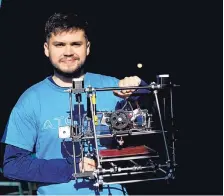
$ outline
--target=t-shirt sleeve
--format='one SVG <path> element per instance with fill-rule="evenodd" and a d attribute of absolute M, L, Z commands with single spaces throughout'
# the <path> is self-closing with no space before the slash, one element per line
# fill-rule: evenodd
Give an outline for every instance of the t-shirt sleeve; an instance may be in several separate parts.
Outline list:
<path fill-rule="evenodd" d="M 26 92 L 20 98 L 12 110 L 9 119 L 5 128 L 4 134 L 2 138 L 1 142 L 15 146 L 29 151 L 33 151 L 37 136 L 37 124 L 35 116 L 35 107 L 38 107 L 36 103 L 35 102 L 34 96 L 30 93 Z"/>

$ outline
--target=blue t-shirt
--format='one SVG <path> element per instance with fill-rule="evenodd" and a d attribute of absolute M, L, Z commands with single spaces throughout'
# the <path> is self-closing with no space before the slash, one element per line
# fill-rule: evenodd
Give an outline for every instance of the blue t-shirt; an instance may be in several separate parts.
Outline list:
<path fill-rule="evenodd" d="M 12 111 L 3 137 L 3 142 L 35 153 L 36 158 L 49 160 L 50 159 L 63 159 L 68 155 L 71 142 L 67 139 L 66 143 L 63 143 L 63 139 L 59 138 L 58 129 L 61 126 L 70 125 L 70 116 L 69 93 L 65 92 L 65 88 L 60 87 L 50 81 L 49 76 L 47 78 L 26 90 L 19 99 Z M 78 183 L 74 180 L 69 181 L 68 183 L 48 184 L 43 183 L 38 185 L 37 194 L 52 194 L 56 195 L 61 194 L 66 195 L 70 194 L 77 195 L 92 195 L 99 194 L 91 181 L 83 179 L 78 179 Z M 113 77 L 90 73 L 85 73 L 84 83 L 85 87 L 90 85 L 93 87 L 109 87 L 118 86 L 118 79 Z M 97 92 L 97 110 L 102 111 L 114 111 L 116 105 L 121 99 L 113 95 L 113 91 L 105 91 L 103 92 Z M 102 192 L 99 193 L 105 195 L 111 194 L 120 195 L 125 193 L 121 185 L 115 184 L 113 185 L 105 185 Z M 87 109 L 86 96 L 84 92 L 82 95 L 82 112 L 86 113 Z M 77 115 L 75 114 L 77 110 L 75 96 L 73 96 L 74 114 L 74 121 Z"/>

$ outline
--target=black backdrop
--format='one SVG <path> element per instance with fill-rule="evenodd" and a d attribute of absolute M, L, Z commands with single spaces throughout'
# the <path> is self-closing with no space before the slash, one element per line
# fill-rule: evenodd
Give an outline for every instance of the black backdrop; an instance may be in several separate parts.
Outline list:
<path fill-rule="evenodd" d="M 157 74 L 169 73 L 173 81 L 182 86 L 176 91 L 174 99 L 179 132 L 178 137 L 178 164 L 177 178 L 169 187 L 163 183 L 151 182 L 150 187 L 147 182 L 130 186 L 130 194 L 148 194 L 152 193 L 165 194 L 222 194 L 222 188 L 222 62 L 223 43 L 222 36 L 222 1 L 143 1 L 84 1 L 68 0 L 58 1 L 4 0 L 0 12 L 0 49 L 1 75 L 0 79 L 1 89 L 1 111 L 0 136 L 1 136 L 11 110 L 20 95 L 26 88 L 52 74 L 51 66 L 43 53 L 44 31 L 44 22 L 51 14 L 57 11 L 72 11 L 85 14 L 92 27 L 92 39 L 91 54 L 87 62 L 88 71 L 114 76 L 118 78 L 133 75 L 137 75 L 148 82 L 154 81 Z M 137 62 L 144 64 L 141 69 L 137 68 Z"/>

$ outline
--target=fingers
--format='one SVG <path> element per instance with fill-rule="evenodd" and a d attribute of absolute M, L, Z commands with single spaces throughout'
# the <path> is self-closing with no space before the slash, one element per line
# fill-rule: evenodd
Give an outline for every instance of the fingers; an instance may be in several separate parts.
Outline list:
<path fill-rule="evenodd" d="M 129 76 L 131 77 L 126 77 L 123 79 L 119 81 L 118 86 L 121 87 L 135 86 L 139 86 L 141 82 L 141 79 L 137 76 Z M 124 90 L 118 91 L 113 91 L 116 96 L 124 98 L 128 97 L 136 90 L 134 89 L 128 89 Z"/>
<path fill-rule="evenodd" d="M 135 86 L 137 86 L 135 79 L 136 78 L 132 76 L 130 77 L 126 77 L 123 79 L 119 81 L 119 87 Z M 128 93 L 134 92 L 134 89 L 128 89 L 126 90 L 121 90 L 121 91 L 123 94 Z"/>
<path fill-rule="evenodd" d="M 94 171 L 96 168 L 96 164 L 94 160 L 86 157 L 84 157 L 83 162 L 82 160 L 79 164 L 80 170 L 81 172 L 88 171 Z"/>
<path fill-rule="evenodd" d="M 133 92 L 127 93 L 123 93 L 120 91 L 113 91 L 114 95 L 120 97 L 120 98 L 124 98 L 129 97 L 132 93 Z"/>

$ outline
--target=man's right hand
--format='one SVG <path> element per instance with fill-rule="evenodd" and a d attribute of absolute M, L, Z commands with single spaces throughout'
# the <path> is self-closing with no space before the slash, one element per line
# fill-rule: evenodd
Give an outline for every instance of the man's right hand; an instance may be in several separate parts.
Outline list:
<path fill-rule="evenodd" d="M 94 160 L 86 157 L 84 157 L 83 162 L 82 160 L 79 164 L 80 172 L 90 171 L 94 171 L 96 168 L 96 164 Z"/>

